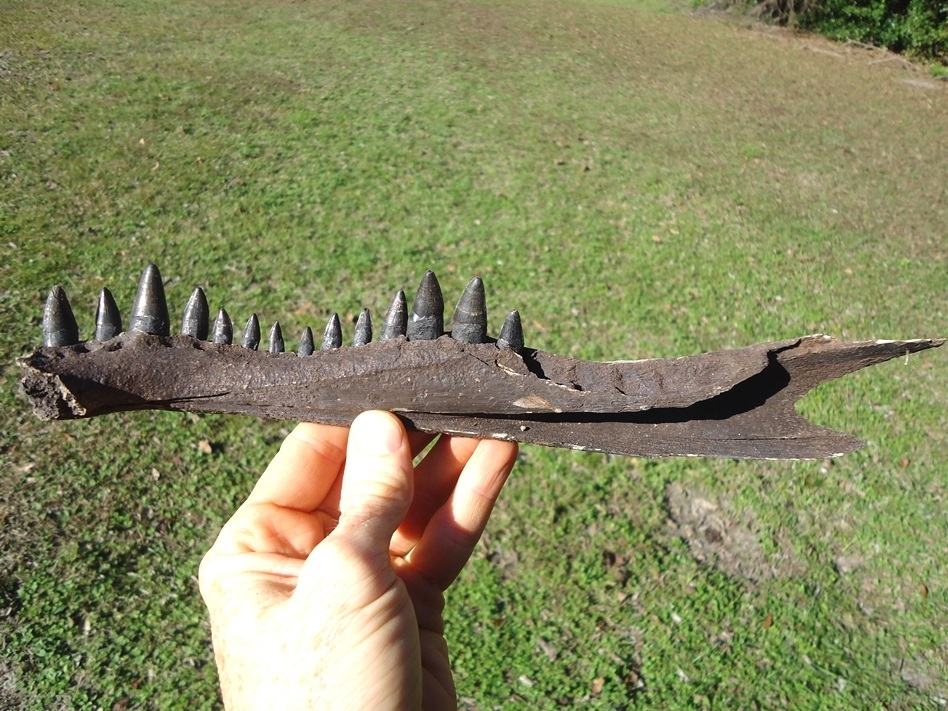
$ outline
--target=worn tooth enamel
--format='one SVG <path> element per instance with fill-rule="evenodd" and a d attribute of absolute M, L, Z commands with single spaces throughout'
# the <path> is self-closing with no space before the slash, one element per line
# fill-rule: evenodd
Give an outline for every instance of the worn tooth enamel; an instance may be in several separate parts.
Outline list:
<path fill-rule="evenodd" d="M 231 320 L 225 309 L 221 308 L 215 321 L 212 334 L 212 341 L 217 344 L 222 344 L 231 345 L 233 337 L 233 329 Z"/>
<path fill-rule="evenodd" d="M 164 336 L 170 336 L 170 319 L 162 281 L 158 268 L 153 264 L 149 264 L 143 272 L 133 304 L 129 326 L 129 330 L 155 335 Z"/>
<path fill-rule="evenodd" d="M 416 340 L 435 340 L 444 334 L 444 321 L 443 317 L 444 303 L 440 285 L 433 271 L 429 270 L 424 275 L 413 302 L 407 325 L 407 337 L 409 341 Z"/>
<path fill-rule="evenodd" d="M 103 288 L 99 296 L 95 320 L 96 325 L 94 339 L 101 342 L 109 340 L 122 332 L 120 312 L 111 293 L 107 288 Z"/>
<path fill-rule="evenodd" d="M 524 348 L 524 339 L 520 315 L 517 310 L 513 310 L 506 317 L 499 336 L 496 343 L 499 348 L 510 348 L 516 350 L 520 350 Z"/>
<path fill-rule="evenodd" d="M 314 345 L 313 334 L 311 328 L 307 326 L 303 331 L 300 338 L 298 353 L 299 356 L 310 356 L 314 351 Z"/>
<path fill-rule="evenodd" d="M 338 315 L 334 313 L 328 322 L 324 332 L 321 348 L 321 350 L 331 350 L 340 348 L 342 344 L 342 333 L 340 321 Z"/>
<path fill-rule="evenodd" d="M 285 349 L 285 346 L 281 327 L 278 321 L 275 321 L 269 333 L 269 353 L 283 353 Z"/>
<path fill-rule="evenodd" d="M 259 346 L 261 335 L 259 323 L 257 316 L 254 312 L 248 320 L 244 331 L 241 346 L 251 350 L 257 350 Z"/>
<path fill-rule="evenodd" d="M 198 340 L 207 340 L 209 328 L 209 307 L 205 294 L 201 288 L 197 287 L 193 291 L 185 308 L 182 320 L 182 333 Z"/>
<path fill-rule="evenodd" d="M 397 337 L 406 335 L 407 323 L 408 316 L 406 299 L 404 291 L 399 290 L 396 295 L 383 321 L 380 337 L 379 341 L 386 341 Z"/>
<path fill-rule="evenodd" d="M 477 275 L 469 283 L 462 294 L 453 315 L 451 337 L 458 341 L 476 344 L 487 342 L 487 319 L 486 300 L 483 282 Z"/>
<path fill-rule="evenodd" d="M 53 287 L 49 294 L 45 305 L 42 325 L 44 346 L 55 347 L 74 345 L 79 343 L 79 332 L 77 323 L 67 297 L 63 289 L 58 285 Z"/>
<path fill-rule="evenodd" d="M 372 326 L 371 317 L 369 309 L 363 308 L 359 316 L 356 325 L 353 346 L 363 346 L 371 342 L 373 333 Z"/>

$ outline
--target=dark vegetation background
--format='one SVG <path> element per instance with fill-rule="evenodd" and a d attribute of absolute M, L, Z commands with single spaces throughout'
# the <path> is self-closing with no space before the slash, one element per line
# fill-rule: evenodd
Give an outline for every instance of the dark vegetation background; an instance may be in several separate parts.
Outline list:
<path fill-rule="evenodd" d="M 752 4 L 755 14 L 781 24 L 789 24 L 820 33 L 837 40 L 850 40 L 882 47 L 897 52 L 906 53 L 918 59 L 934 61 L 943 66 L 948 65 L 948 0 L 760 0 Z"/>

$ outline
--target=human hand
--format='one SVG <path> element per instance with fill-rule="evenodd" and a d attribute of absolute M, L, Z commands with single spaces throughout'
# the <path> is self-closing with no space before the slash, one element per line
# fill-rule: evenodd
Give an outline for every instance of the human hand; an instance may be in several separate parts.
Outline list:
<path fill-rule="evenodd" d="M 443 595 L 469 558 L 517 456 L 516 443 L 443 436 L 415 468 L 412 459 L 433 437 L 406 431 L 395 415 L 375 411 L 361 414 L 349 428 L 302 423 L 289 435 L 248 498 L 224 528 L 200 565 L 200 589 L 210 613 L 214 648 L 225 706 L 231 710 L 456 708 L 456 696 L 443 629 Z"/>

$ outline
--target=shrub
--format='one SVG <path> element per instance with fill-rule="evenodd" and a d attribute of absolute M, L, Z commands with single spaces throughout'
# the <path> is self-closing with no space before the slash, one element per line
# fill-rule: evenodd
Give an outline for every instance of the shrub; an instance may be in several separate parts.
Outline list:
<path fill-rule="evenodd" d="M 822 0 L 808 5 L 803 12 L 798 13 L 797 21 L 799 25 L 837 39 L 851 39 L 884 47 L 899 52 L 905 52 L 933 59 L 948 60 L 948 0 Z"/>

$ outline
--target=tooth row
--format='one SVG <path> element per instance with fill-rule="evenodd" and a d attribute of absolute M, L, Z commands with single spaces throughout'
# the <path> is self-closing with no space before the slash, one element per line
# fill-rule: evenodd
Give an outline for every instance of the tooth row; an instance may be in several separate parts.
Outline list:
<path fill-rule="evenodd" d="M 444 335 L 444 302 L 440 285 L 433 271 L 428 270 L 423 277 L 409 312 L 404 291 L 398 290 L 383 320 L 379 341 L 386 341 L 402 336 L 410 341 L 433 340 Z M 170 336 L 170 319 L 162 280 L 157 267 L 152 263 L 144 270 L 133 304 L 128 330 L 162 336 Z M 484 286 L 480 277 L 474 277 L 462 293 L 453 315 L 451 337 L 462 342 L 475 344 L 488 343 L 486 302 Z M 195 288 L 184 310 L 180 332 L 198 340 L 210 339 L 217 344 L 232 344 L 234 334 L 232 321 L 226 310 L 220 309 L 212 328 L 209 322 L 209 305 L 202 288 Z M 60 286 L 54 286 L 45 304 L 43 320 L 43 344 L 49 348 L 79 344 L 79 330 L 66 294 Z M 103 288 L 99 296 L 95 319 L 95 341 L 106 341 L 122 333 L 121 315 L 108 288 Z M 519 350 L 525 345 L 519 312 L 514 310 L 507 315 L 496 343 L 498 347 Z M 338 315 L 333 313 L 325 328 L 320 350 L 332 350 L 342 347 L 342 329 Z M 364 346 L 372 341 L 373 332 L 369 309 L 362 309 L 356 324 L 353 346 Z M 252 314 L 243 331 L 241 347 L 257 351 L 261 341 L 260 325 L 256 314 Z M 279 321 L 270 329 L 268 351 L 272 353 L 284 353 L 285 345 Z M 314 352 L 313 331 L 307 326 L 301 334 L 298 355 L 307 356 Z"/>

